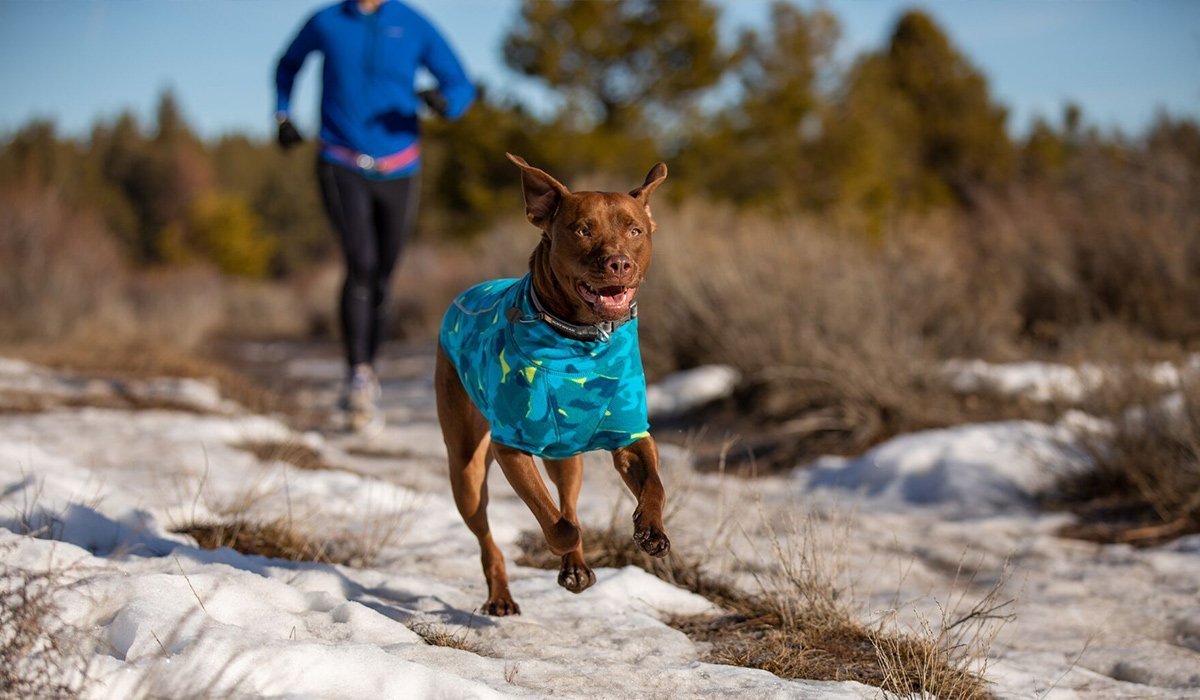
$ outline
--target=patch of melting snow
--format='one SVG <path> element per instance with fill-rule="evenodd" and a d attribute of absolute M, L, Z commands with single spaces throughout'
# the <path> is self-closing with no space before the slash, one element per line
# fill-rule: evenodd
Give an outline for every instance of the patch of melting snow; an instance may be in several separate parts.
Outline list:
<path fill-rule="evenodd" d="M 961 393 L 974 393 L 982 391 L 996 391 L 1003 395 L 1022 396 L 1041 402 L 1061 400 L 1077 402 L 1085 398 L 1089 392 L 1101 386 L 1110 368 L 1095 364 L 1084 364 L 1077 366 L 1034 361 L 1003 363 L 992 363 L 977 359 L 965 360 L 952 360 L 943 364 L 942 372 L 952 389 Z M 1188 377 L 1200 376 L 1200 354 L 1195 354 L 1181 364 L 1161 362 L 1141 367 L 1142 374 L 1150 381 L 1166 389 L 1179 388 Z"/>
<path fill-rule="evenodd" d="M 577 596 L 557 586 L 555 572 L 510 565 L 511 585 L 524 614 L 495 620 L 473 612 L 485 596 L 477 544 L 458 516 L 445 479 L 439 435 L 427 395 L 416 409 L 385 393 L 385 409 L 407 418 L 386 428 L 379 457 L 350 456 L 344 436 L 294 433 L 276 420 L 257 416 L 87 409 L 0 416 L 0 556 L 6 566 L 58 570 L 69 585 L 60 597 L 65 619 L 99 636 L 89 698 L 195 694 L 299 697 L 673 697 L 878 698 L 879 690 L 849 682 L 786 681 L 761 671 L 701 662 L 705 650 L 662 622 L 670 615 L 711 611 L 711 603 L 634 568 L 597 569 L 597 585 Z M 897 599 L 930 601 L 931 593 L 973 596 L 1009 562 L 1017 585 L 1017 622 L 1000 632 L 989 673 L 998 697 L 1195 697 L 1200 685 L 1186 669 L 1200 667 L 1200 535 L 1147 551 L 1062 541 L 1051 534 L 1062 518 L 1039 515 L 1027 506 L 1048 474 L 1043 459 L 1061 456 L 1074 430 L 1106 427 L 1079 413 L 1051 426 L 1021 422 L 979 425 L 901 436 L 854 460 L 826 458 L 789 479 L 742 480 L 692 473 L 678 450 L 662 450 L 669 499 L 680 504 L 669 525 L 676 552 L 710 561 L 749 584 L 777 568 L 767 531 L 799 513 L 828 510 L 830 501 L 860 499 L 848 538 L 837 550 L 874 611 Z M 228 549 L 205 551 L 166 528 L 190 515 L 219 516 L 219 504 L 253 494 L 255 514 L 294 517 L 319 534 L 356 522 L 369 531 L 372 513 L 402 512 L 407 524 L 371 568 L 358 569 L 247 556 Z M 632 507 L 617 476 L 602 457 L 589 455 L 579 512 L 595 523 L 618 507 L 626 527 Z M 234 444 L 251 439 L 307 443 L 331 461 L 372 464 L 367 471 L 301 471 L 279 461 L 262 463 Z M 533 517 L 494 469 L 488 517 L 511 563 L 517 534 L 534 527 Z M 481 654 L 426 645 L 406 626 L 411 621 L 430 621 L 478 646 Z M 43 389 L 64 380 L 54 372 L 0 359 L 0 384 L 33 376 Z M 56 528 L 57 542 L 12 534 L 38 518 Z M 716 545 L 719 524 L 743 534 L 737 547 Z M 959 579 L 963 566 L 977 573 L 976 584 Z"/>
<path fill-rule="evenodd" d="M 1052 426 L 1028 421 L 965 425 L 898 436 L 855 458 L 822 457 L 807 468 L 794 474 L 808 489 L 838 489 L 861 495 L 875 506 L 902 509 L 914 507 L 933 508 L 946 517 L 967 518 L 984 517 L 1032 507 L 1035 495 L 1049 484 L 1056 469 L 1084 458 L 1073 446 L 1071 429 L 1063 425 Z"/>
<path fill-rule="evenodd" d="M 678 415 L 731 395 L 740 380 L 740 374 L 736 368 L 726 365 L 708 365 L 674 373 L 647 387 L 647 401 L 649 414 L 653 419 Z"/>

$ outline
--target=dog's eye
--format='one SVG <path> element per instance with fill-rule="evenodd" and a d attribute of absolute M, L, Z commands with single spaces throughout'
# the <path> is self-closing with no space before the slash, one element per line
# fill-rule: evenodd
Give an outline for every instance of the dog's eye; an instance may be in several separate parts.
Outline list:
<path fill-rule="evenodd" d="M 588 227 L 580 225 L 577 229 L 576 234 L 582 237 L 590 237 L 591 233 Z"/>
<path fill-rule="evenodd" d="M 641 228 L 635 227 L 630 230 L 631 236 L 636 237 L 641 236 L 643 232 Z"/>

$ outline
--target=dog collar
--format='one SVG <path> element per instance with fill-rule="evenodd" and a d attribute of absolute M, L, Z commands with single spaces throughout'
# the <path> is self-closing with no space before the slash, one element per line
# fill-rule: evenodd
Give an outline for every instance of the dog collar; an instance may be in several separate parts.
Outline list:
<path fill-rule="evenodd" d="M 575 324 L 556 317 L 545 309 L 536 293 L 531 278 L 528 285 L 530 298 L 536 313 L 531 318 L 525 317 L 518 307 L 511 307 L 506 314 L 509 320 L 515 322 L 544 322 L 560 334 L 575 340 L 609 342 L 612 333 L 625 324 L 637 318 L 637 301 L 630 302 L 629 311 L 623 318 L 613 321 L 606 321 L 595 324 Z"/>

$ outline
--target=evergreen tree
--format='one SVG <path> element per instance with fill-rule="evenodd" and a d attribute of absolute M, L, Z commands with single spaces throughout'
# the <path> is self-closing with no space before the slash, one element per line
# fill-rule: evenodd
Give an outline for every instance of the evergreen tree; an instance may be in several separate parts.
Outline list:
<path fill-rule="evenodd" d="M 692 146 L 681 154 L 684 172 L 703 182 L 704 189 L 742 204 L 772 203 L 788 207 L 814 205 L 820 198 L 817 176 L 816 144 L 822 138 L 820 117 L 825 104 L 819 80 L 827 71 L 839 31 L 835 17 L 823 8 L 806 12 L 789 3 L 778 0 L 771 7 L 768 35 L 750 31 L 743 33 L 736 54 L 736 72 L 741 88 L 740 100 L 721 112 L 707 133 L 695 134 Z"/>
<path fill-rule="evenodd" d="M 927 201 L 938 202 L 942 187 L 959 202 L 967 201 L 971 187 L 1001 185 L 1011 176 L 1014 158 L 1005 127 L 1007 111 L 994 103 L 989 95 L 986 78 L 951 44 L 949 39 L 926 13 L 909 10 L 900 19 L 892 35 L 885 57 L 892 86 L 915 111 L 920 163 L 924 175 L 933 180 L 920 195 Z"/>
<path fill-rule="evenodd" d="M 516 71 L 538 79 L 563 94 L 567 102 L 566 116 L 577 117 L 581 111 L 587 116 L 574 125 L 582 131 L 595 125 L 605 132 L 627 134 L 647 129 L 646 113 L 653 113 L 656 119 L 683 111 L 700 93 L 720 81 L 728 58 L 718 44 L 717 26 L 719 11 L 707 0 L 683 2 L 668 0 L 524 0 L 516 26 L 509 32 L 504 45 L 505 61 Z"/>

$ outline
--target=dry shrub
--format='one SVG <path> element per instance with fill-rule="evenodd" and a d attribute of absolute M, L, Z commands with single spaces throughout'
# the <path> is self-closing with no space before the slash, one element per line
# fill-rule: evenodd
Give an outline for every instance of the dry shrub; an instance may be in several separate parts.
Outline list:
<path fill-rule="evenodd" d="M 196 266 L 185 268 L 167 268 L 143 272 L 132 280 L 128 293 L 136 319 L 131 326 L 118 330 L 118 337 L 134 338 L 145 344 L 166 344 L 186 349 L 195 347 L 219 327 L 223 317 L 222 291 L 224 280 L 217 271 L 207 267 Z"/>
<path fill-rule="evenodd" d="M 1020 321 L 1019 334 L 1041 348 L 1057 352 L 1076 330 L 1098 324 L 1119 324 L 1127 334 L 1161 342 L 1185 342 L 1200 335 L 1200 279 L 1197 275 L 1200 252 L 1200 209 L 1179 198 L 1187 189 L 1165 186 L 1150 179 L 1103 183 L 1109 177 L 1096 173 L 1093 181 L 1074 196 L 1018 189 L 1003 198 L 981 198 L 980 207 L 969 223 L 977 233 L 964 241 L 979 270 L 996 269 L 1008 288 L 995 288 L 998 294 L 1012 296 L 1011 312 Z M 1091 350 L 1108 356 L 1103 344 L 1092 344 Z"/>
<path fill-rule="evenodd" d="M 1069 509 L 1079 516 L 1079 521 L 1060 530 L 1062 535 L 1100 542 L 1125 542 L 1141 546 L 1157 545 L 1183 535 L 1200 532 L 1200 400 L 1200 385 L 1194 379 L 1180 391 L 1164 397 L 1146 378 L 1133 373 L 1112 373 L 1107 383 L 1108 392 L 1097 395 L 1093 412 L 1110 418 L 1112 429 L 1081 434 L 1078 441 L 1085 455 L 1084 466 L 1063 470 L 1043 499 L 1049 507 Z"/>
<path fill-rule="evenodd" d="M 454 244 L 417 241 L 405 251 L 402 266 L 398 269 L 393 285 L 393 310 L 392 327 L 396 337 L 409 340 L 435 338 L 444 314 L 454 297 L 471 286 L 490 279 L 521 277 L 528 271 L 528 259 L 538 240 L 538 233 L 520 214 L 519 203 L 514 208 L 514 215 L 505 219 L 485 234 L 465 242 Z"/>
<path fill-rule="evenodd" d="M 741 450 L 730 455 L 736 469 L 790 468 L 821 453 L 855 454 L 898 433 L 975 421 L 1049 417 L 1045 409 L 1011 396 L 955 396 L 936 372 L 938 363 L 949 358 L 976 357 L 995 361 L 1029 357 L 1092 361 L 1178 354 L 1181 344 L 1200 335 L 1200 219 L 1175 188 L 1142 185 L 1110 197 L 1097 192 L 1081 200 L 1016 189 L 1002 197 L 981 194 L 972 212 L 899 218 L 875 239 L 823 219 L 768 219 L 693 202 L 659 211 L 658 251 L 642 297 L 641 333 L 648 373 L 653 376 L 708 363 L 732 364 L 745 378 L 733 400 L 688 418 L 716 424 L 741 436 Z M 1163 207 L 1146 220 L 1147 203 L 1160 200 Z M 711 466 L 713 454 L 702 454 L 702 466 Z"/>
<path fill-rule="evenodd" d="M 117 244 L 97 217 L 69 205 L 53 191 L 20 191 L 5 193 L 0 199 L 0 269 L 5 270 L 0 279 L 0 342 L 13 342 L 59 338 L 104 328 L 129 316 L 122 293 L 126 272 Z"/>
<path fill-rule="evenodd" d="M 65 585 L 59 575 L 52 571 L 36 571 L 0 564 L 0 697 L 23 698 L 63 698 L 78 697 L 86 687 L 88 663 L 79 630 L 64 622 L 56 598 Z"/>
<path fill-rule="evenodd" d="M 223 336 L 247 339 L 290 337 L 302 337 L 310 333 L 320 322 L 316 320 L 317 312 L 309 308 L 306 299 L 297 285 L 242 278 L 225 278 L 221 290 L 222 305 L 219 325 L 213 330 Z M 326 304 L 333 304 L 332 293 Z"/>
<path fill-rule="evenodd" d="M 656 263 L 642 299 L 644 323 L 640 330 L 651 375 L 708 363 L 734 364 L 745 378 L 732 400 L 698 417 L 739 433 L 742 445 L 728 456 L 734 469 L 786 469 L 821 453 L 856 453 L 898 433 L 1020 413 L 1003 399 L 972 404 L 943 387 L 934 370 L 938 352 L 1000 345 L 1010 322 L 1000 309 L 984 313 L 965 289 L 976 280 L 948 253 L 952 230 L 947 223 L 931 220 L 923 237 L 897 234 L 887 243 L 873 246 L 861 238 L 822 231 L 809 222 L 784 225 L 740 215 L 689 207 L 661 217 Z M 701 453 L 701 467 L 712 466 L 718 444 Z M 950 338 L 971 338 L 951 347 Z"/>

